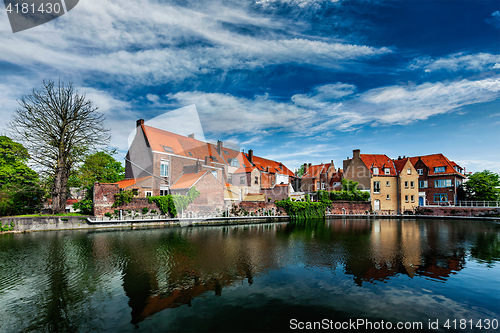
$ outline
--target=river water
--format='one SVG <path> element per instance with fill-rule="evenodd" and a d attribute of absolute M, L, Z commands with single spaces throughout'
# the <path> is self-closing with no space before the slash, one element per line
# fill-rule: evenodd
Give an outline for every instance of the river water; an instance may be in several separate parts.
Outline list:
<path fill-rule="evenodd" d="M 46 232 L 0 235 L 0 332 L 92 332 L 239 331 L 285 331 L 316 326 L 338 331 L 343 326 L 353 332 L 381 331 L 389 326 L 406 325 L 416 332 L 476 332 L 499 331 L 500 309 L 500 227 L 495 223 L 475 221 L 328 219 L 324 221 L 247 225 L 243 226 L 130 229 Z"/>

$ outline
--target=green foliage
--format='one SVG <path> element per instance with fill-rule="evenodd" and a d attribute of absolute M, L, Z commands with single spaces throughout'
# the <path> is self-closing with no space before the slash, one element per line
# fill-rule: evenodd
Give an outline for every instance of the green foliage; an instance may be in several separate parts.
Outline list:
<path fill-rule="evenodd" d="M 116 207 L 121 205 L 130 203 L 134 196 L 135 197 L 136 196 L 136 192 L 133 190 L 123 190 L 116 194 L 115 195 L 115 201 L 112 207 Z"/>
<path fill-rule="evenodd" d="M 112 217 L 112 214 L 110 212 L 106 212 L 104 215 L 110 218 Z"/>
<path fill-rule="evenodd" d="M 340 200 L 345 201 L 368 201 L 370 194 L 367 192 L 362 192 L 357 189 L 358 182 L 352 181 L 353 180 L 342 179 L 342 190 L 329 192 L 325 191 L 317 191 L 318 200 L 325 203 L 329 205 L 332 201 L 336 201 Z"/>
<path fill-rule="evenodd" d="M 148 202 L 155 202 L 158 206 L 160 210 L 164 215 L 169 213 L 176 217 L 178 211 L 186 209 L 190 203 L 192 203 L 201 193 L 193 186 L 186 195 L 173 195 L 150 197 Z"/>
<path fill-rule="evenodd" d="M 142 210 L 142 214 L 144 215 L 148 213 L 149 209 L 147 207 L 143 207 Z"/>
<path fill-rule="evenodd" d="M 40 187 L 38 174 L 30 168 L 26 164 L 30 157 L 27 150 L 20 144 L 13 141 L 6 136 L 0 136 L 0 216 L 24 214 L 37 212 L 41 207 L 44 195 L 42 188 Z"/>
<path fill-rule="evenodd" d="M 173 216 L 177 216 L 177 212 L 176 208 L 172 195 L 168 195 L 164 196 L 161 196 L 149 197 L 149 202 L 152 203 L 152 202 L 156 203 L 160 210 L 164 215 L 168 215 L 169 213 Z"/>
<path fill-rule="evenodd" d="M 475 172 L 473 175 L 469 176 L 468 181 L 464 185 L 466 193 L 467 199 L 472 200 L 483 201 L 496 201 L 500 200 L 500 177 L 499 175 L 488 170 L 485 170 L 481 172 Z"/>
<path fill-rule="evenodd" d="M 120 162 L 116 161 L 112 156 L 116 151 L 107 152 L 103 151 L 99 151 L 86 157 L 86 158 L 83 164 L 70 178 L 69 182 L 70 186 L 89 188 L 96 182 L 105 183 L 114 183 L 124 179 L 125 175 L 125 169 Z"/>
<path fill-rule="evenodd" d="M 75 210 L 79 210 L 80 213 L 86 215 L 91 215 L 93 211 L 93 200 L 91 199 L 86 199 L 82 200 L 73 204 L 72 206 Z"/>
<path fill-rule="evenodd" d="M 301 165 L 297 172 L 297 176 L 300 178 L 301 177 L 305 174 L 305 170 L 304 165 Z"/>
<path fill-rule="evenodd" d="M 5 224 L 3 227 L 1 223 L 0 224 L 0 231 L 11 231 L 13 230 L 15 225 L 13 221 L 9 224 L 11 225 Z"/>
<path fill-rule="evenodd" d="M 288 198 L 283 200 L 274 202 L 278 208 L 283 208 L 287 213 L 293 220 L 297 219 L 320 218 L 324 218 L 325 214 L 326 204 L 322 202 L 313 202 L 309 201 L 303 202 L 299 202 L 293 201 Z"/>

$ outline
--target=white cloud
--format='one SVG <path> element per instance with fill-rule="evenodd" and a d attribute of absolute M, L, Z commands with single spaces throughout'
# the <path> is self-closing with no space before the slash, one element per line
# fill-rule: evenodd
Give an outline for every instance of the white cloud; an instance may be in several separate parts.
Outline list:
<path fill-rule="evenodd" d="M 350 98 L 339 102 L 331 98 L 339 96 L 333 86 L 346 88 L 346 94 L 355 90 L 354 86 L 339 83 L 318 87 L 310 94 L 294 95 L 289 102 L 277 102 L 265 96 L 256 96 L 252 99 L 236 97 L 228 94 L 219 94 L 199 92 L 183 92 L 167 95 L 181 105 L 196 104 L 206 131 L 213 133 L 255 133 L 259 131 L 286 131 L 308 136 L 333 129 L 343 131 L 355 130 L 361 126 L 406 125 L 429 118 L 436 115 L 457 111 L 462 107 L 467 105 L 492 101 L 500 97 L 500 77 L 474 81 L 464 80 L 452 82 L 425 83 L 420 85 L 406 86 L 390 86 L 374 89 L 355 95 L 349 94 Z"/>
<path fill-rule="evenodd" d="M 54 21 L 17 34 L 2 34 L 0 38 L 0 60 L 28 68 L 36 72 L 50 68 L 70 74 L 91 75 L 99 74 L 126 82 L 157 83 L 167 80 L 179 80 L 216 70 L 249 69 L 275 64 L 295 62 L 338 68 L 347 62 L 383 55 L 393 51 L 384 47 L 379 48 L 325 40 L 314 40 L 304 36 L 295 39 L 290 22 L 274 20 L 263 15 L 253 14 L 243 6 L 232 6 L 215 1 L 200 3 L 191 8 L 174 6 L 150 0 L 141 0 L 129 2 L 87 0 L 82 2 L 69 13 Z M 257 27 L 264 33 L 250 35 L 237 32 L 227 27 L 229 25 L 245 25 Z"/>
<path fill-rule="evenodd" d="M 490 24 L 491 24 L 497 28 L 500 28 L 500 11 L 496 11 L 490 15 L 493 17 L 485 20 L 485 21 Z"/>
<path fill-rule="evenodd" d="M 455 53 L 442 58 L 434 59 L 428 57 L 416 59 L 410 64 L 410 69 L 424 69 L 425 72 L 430 72 L 444 70 L 452 72 L 461 70 L 478 71 L 486 71 L 500 68 L 500 55 L 498 55 L 487 53 L 480 53 L 467 55 L 463 53 Z"/>

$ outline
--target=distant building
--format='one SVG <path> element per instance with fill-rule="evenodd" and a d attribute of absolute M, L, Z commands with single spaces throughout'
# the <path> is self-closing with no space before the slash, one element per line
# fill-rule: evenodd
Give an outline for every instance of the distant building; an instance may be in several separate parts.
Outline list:
<path fill-rule="evenodd" d="M 304 173 L 300 179 L 300 185 L 299 191 L 308 193 L 317 191 L 322 190 L 326 190 L 330 191 L 332 190 L 330 185 L 332 177 L 336 174 L 336 170 L 333 161 L 329 163 L 316 165 L 306 164 L 305 162 L 303 166 L 304 169 Z"/>

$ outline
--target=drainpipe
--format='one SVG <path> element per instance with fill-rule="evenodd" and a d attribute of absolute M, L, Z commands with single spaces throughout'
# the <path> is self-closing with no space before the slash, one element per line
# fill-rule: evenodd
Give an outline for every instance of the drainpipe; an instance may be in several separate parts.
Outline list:
<path fill-rule="evenodd" d="M 400 176 L 398 176 L 397 196 L 397 214 L 400 215 L 401 213 L 401 209 L 400 209 L 401 204 L 400 191 L 401 193 L 400 188 L 402 181 L 402 180 L 398 178 L 400 178 Z"/>

